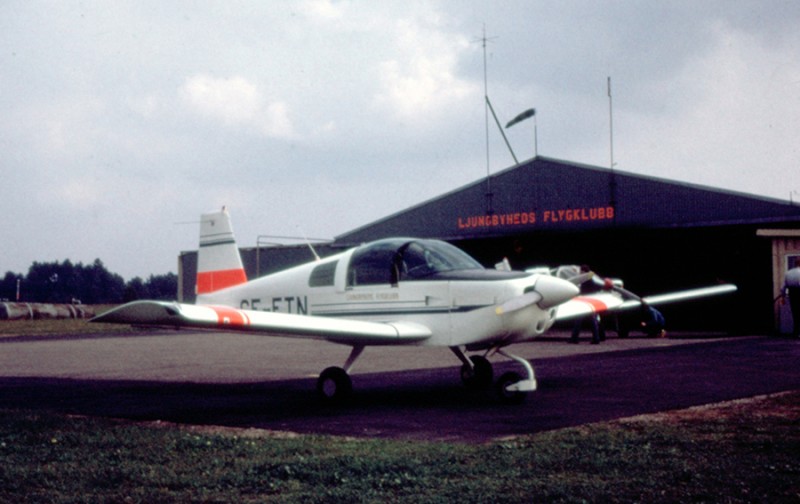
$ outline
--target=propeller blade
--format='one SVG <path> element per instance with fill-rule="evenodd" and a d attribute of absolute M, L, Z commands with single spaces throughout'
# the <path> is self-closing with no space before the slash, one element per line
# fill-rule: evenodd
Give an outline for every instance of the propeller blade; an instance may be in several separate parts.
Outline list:
<path fill-rule="evenodd" d="M 536 280 L 533 290 L 524 294 L 508 300 L 496 307 L 496 313 L 499 315 L 516 311 L 534 304 L 545 310 L 565 302 L 577 296 L 580 292 L 578 287 L 572 282 L 548 275 L 539 275 Z"/>
<path fill-rule="evenodd" d="M 499 315 L 516 311 L 539 302 L 543 299 L 541 294 L 535 291 L 532 291 L 525 294 L 513 298 L 496 307 L 496 313 Z"/>
<path fill-rule="evenodd" d="M 579 286 L 588 281 L 591 280 L 596 283 L 596 275 L 592 272 L 589 272 L 581 274 L 568 278 L 567 280 L 575 285 Z"/>

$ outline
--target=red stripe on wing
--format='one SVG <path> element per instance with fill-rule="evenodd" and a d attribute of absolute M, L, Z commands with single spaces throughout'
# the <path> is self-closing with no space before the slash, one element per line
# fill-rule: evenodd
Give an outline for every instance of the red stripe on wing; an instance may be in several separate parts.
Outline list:
<path fill-rule="evenodd" d="M 211 308 L 217 315 L 219 325 L 227 325 L 241 327 L 250 326 L 250 318 L 243 312 L 234 308 L 226 307 L 212 306 Z"/>
<path fill-rule="evenodd" d="M 597 299 L 589 297 L 583 297 L 579 296 L 579 297 L 574 298 L 574 301 L 582 302 L 590 306 L 595 313 L 606 311 L 608 308 L 607 304 Z"/>

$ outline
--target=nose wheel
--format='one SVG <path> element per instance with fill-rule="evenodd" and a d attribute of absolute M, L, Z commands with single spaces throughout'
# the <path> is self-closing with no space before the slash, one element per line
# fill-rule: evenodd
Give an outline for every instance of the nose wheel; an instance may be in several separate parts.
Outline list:
<path fill-rule="evenodd" d="M 512 371 L 502 374 L 495 385 L 495 391 L 501 402 L 508 404 L 518 404 L 523 403 L 528 393 L 518 390 L 518 384 L 523 381 L 520 374 Z"/>
<path fill-rule="evenodd" d="M 527 393 L 536 390 L 537 384 L 533 368 L 527 360 L 497 348 L 495 352 L 521 364 L 527 373 L 527 379 L 516 372 L 507 372 L 500 376 L 495 384 L 494 389 L 501 402 L 509 404 L 518 404 L 523 402 L 527 396 Z M 492 385 L 493 375 L 492 365 L 485 356 L 478 355 L 467 357 L 462 348 L 458 347 L 451 347 L 452 352 L 463 362 L 460 370 L 462 382 L 470 389 L 478 389 L 487 388 Z"/>
<path fill-rule="evenodd" d="M 491 364 L 485 357 L 478 355 L 474 355 L 469 358 L 471 365 L 464 363 L 461 368 L 461 377 L 462 381 L 467 388 L 474 389 L 479 389 L 487 387 L 491 385 L 493 378 L 493 369 Z"/>

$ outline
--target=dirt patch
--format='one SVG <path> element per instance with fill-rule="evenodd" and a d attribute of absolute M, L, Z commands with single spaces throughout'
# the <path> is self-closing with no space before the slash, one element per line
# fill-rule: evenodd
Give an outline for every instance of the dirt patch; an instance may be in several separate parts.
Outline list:
<path fill-rule="evenodd" d="M 676 423 L 681 423 L 689 421 L 704 421 L 729 420 L 735 417 L 747 417 L 751 418 L 766 417 L 793 419 L 800 419 L 800 391 L 789 391 L 785 392 L 697 406 L 681 410 L 668 411 L 652 414 L 639 415 L 618 420 L 619 423 L 641 423 L 645 422 Z"/>

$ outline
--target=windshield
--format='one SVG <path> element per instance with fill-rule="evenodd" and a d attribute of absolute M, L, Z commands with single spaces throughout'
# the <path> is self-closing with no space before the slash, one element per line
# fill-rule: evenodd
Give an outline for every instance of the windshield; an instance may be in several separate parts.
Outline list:
<path fill-rule="evenodd" d="M 461 250 L 445 242 L 433 240 L 419 240 L 405 244 L 398 252 L 400 256 L 400 276 L 411 279 L 422 278 L 439 273 L 472 269 L 484 269 L 477 261 Z"/>
<path fill-rule="evenodd" d="M 484 269 L 477 261 L 453 245 L 437 240 L 413 240 L 400 238 L 383 240 L 367 244 L 355 251 L 351 259 L 348 271 L 348 286 L 389 283 L 395 285 L 401 280 L 409 280 L 429 278 L 437 274 L 454 271 Z"/>

